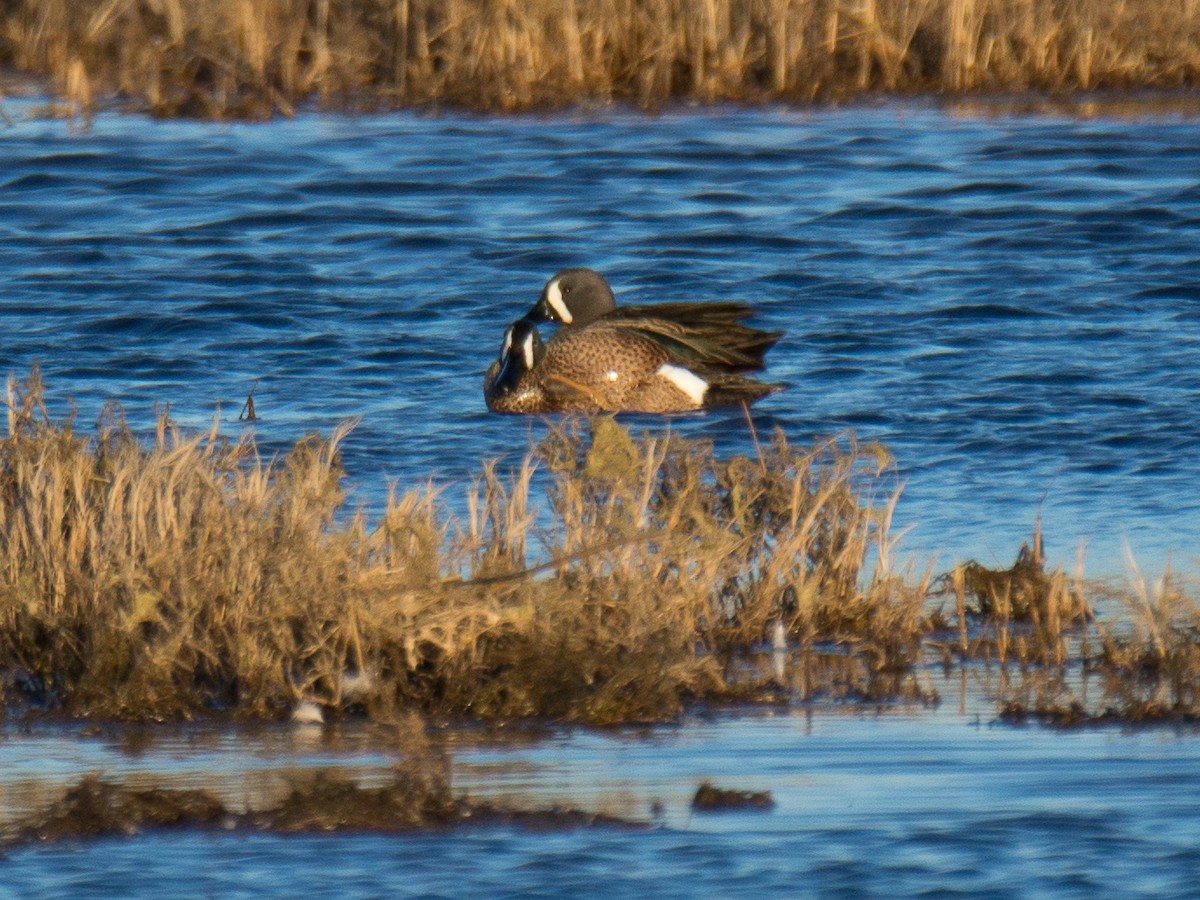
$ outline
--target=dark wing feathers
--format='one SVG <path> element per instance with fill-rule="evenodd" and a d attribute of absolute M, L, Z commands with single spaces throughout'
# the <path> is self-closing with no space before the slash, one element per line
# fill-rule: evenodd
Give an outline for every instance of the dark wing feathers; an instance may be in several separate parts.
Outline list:
<path fill-rule="evenodd" d="M 629 320 L 656 320 L 676 323 L 685 326 L 720 326 L 734 324 L 753 315 L 755 310 L 745 304 L 729 301 L 706 303 L 666 303 L 615 308 L 603 317 L 606 321 Z"/>
<path fill-rule="evenodd" d="M 638 317 L 606 315 L 603 319 L 606 325 L 630 330 L 652 341 L 663 349 L 672 360 L 693 368 L 739 373 L 760 370 L 765 366 L 764 356 L 784 332 L 769 332 L 739 324 L 738 319 L 750 313 L 748 309 L 737 304 L 711 304 L 719 309 L 712 315 L 697 314 L 703 307 L 667 304 L 669 317 L 648 316 L 650 309 L 657 313 L 661 307 L 642 308 L 643 314 Z"/>
<path fill-rule="evenodd" d="M 705 399 L 705 407 L 737 406 L 744 403 L 748 405 L 770 394 L 783 390 L 787 386 L 782 383 L 765 383 L 735 375 L 717 376 L 711 380 Z"/>

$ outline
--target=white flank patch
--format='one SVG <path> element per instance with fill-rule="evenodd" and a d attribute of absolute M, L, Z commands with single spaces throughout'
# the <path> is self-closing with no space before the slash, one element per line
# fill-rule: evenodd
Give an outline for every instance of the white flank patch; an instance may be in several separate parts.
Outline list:
<path fill-rule="evenodd" d="M 656 374 L 665 377 L 688 396 L 697 405 L 701 404 L 709 386 L 704 379 L 684 368 L 670 364 L 665 363 L 658 369 Z"/>
<path fill-rule="evenodd" d="M 559 286 L 558 279 L 555 279 L 547 285 L 546 291 L 548 303 L 558 316 L 563 324 L 571 324 L 573 318 L 563 299 L 561 288 Z"/>
<path fill-rule="evenodd" d="M 513 328 L 511 325 L 505 332 L 503 346 L 501 352 L 501 356 L 506 355 L 511 348 Z"/>
<path fill-rule="evenodd" d="M 534 334 L 530 333 L 523 343 L 523 349 L 525 364 L 527 370 L 532 370 L 535 362 L 534 353 Z"/>

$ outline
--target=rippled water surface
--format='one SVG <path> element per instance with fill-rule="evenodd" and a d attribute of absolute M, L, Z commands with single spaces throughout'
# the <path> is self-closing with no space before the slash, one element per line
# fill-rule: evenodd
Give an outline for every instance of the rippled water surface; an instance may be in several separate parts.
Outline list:
<path fill-rule="evenodd" d="M 362 418 L 344 450 L 355 502 L 377 510 L 389 483 L 470 477 L 482 457 L 523 451 L 542 424 L 485 412 L 479 384 L 507 323 L 529 307 L 547 276 L 569 264 L 601 268 L 625 302 L 733 298 L 756 304 L 762 326 L 788 330 L 770 357 L 769 376 L 792 385 L 756 407 L 759 429 L 781 426 L 797 442 L 848 428 L 892 447 L 906 488 L 896 516 L 912 554 L 1009 562 L 1041 508 L 1052 563 L 1087 541 L 1089 573 L 1119 572 L 1125 539 L 1144 565 L 1191 561 L 1200 495 L 1200 126 L 1194 120 L 959 117 L 921 105 L 811 112 L 742 111 L 509 118 L 308 115 L 272 124 L 222 125 L 103 115 L 87 130 L 31 116 L 32 106 L 9 100 L 0 134 L 0 362 L 18 375 L 40 362 L 57 412 L 73 401 L 86 422 L 115 400 L 139 427 L 164 403 L 178 422 L 238 433 L 237 412 L 254 384 L 259 443 L 270 452 L 355 415 Z M 958 892 L 985 895 L 1187 895 L 1200 877 L 1200 746 L 1194 734 L 1067 733 L 989 727 L 954 709 L 880 716 L 733 717 L 642 735 L 559 734 L 528 749 L 463 747 L 456 754 L 459 784 L 477 793 L 557 801 L 658 822 L 653 831 L 587 830 L 548 835 L 501 829 L 405 838 L 170 835 L 19 852 L 0 860 L 0 896 L 291 896 L 297 886 L 328 896 L 506 894 L 663 896 Z M 100 742 L 14 733 L 0 735 L 0 787 L 6 808 L 93 768 L 136 779 L 140 763 Z M 236 737 L 234 750 L 186 743 L 155 770 L 179 776 L 236 771 L 233 785 L 261 784 L 267 770 L 327 752 L 274 744 L 264 756 Z M 687 798 L 703 778 L 775 792 L 777 810 L 766 815 L 688 816 Z M 742 452 L 751 447 L 741 414 L 674 416 L 670 427 Z M 356 771 L 387 768 L 386 752 L 340 748 L 332 761 Z"/>
<path fill-rule="evenodd" d="M 117 399 L 136 423 L 166 402 L 183 424 L 205 425 L 219 405 L 228 430 L 255 382 L 259 439 L 270 449 L 354 415 L 363 419 L 346 448 L 355 497 L 370 508 L 380 503 L 388 477 L 409 485 L 437 472 L 454 479 L 475 471 L 478 458 L 528 446 L 529 423 L 485 413 L 479 382 L 507 323 L 527 308 L 548 276 L 564 265 L 590 264 L 608 274 L 623 301 L 737 298 L 757 305 L 762 325 L 788 331 L 770 358 L 769 376 L 792 386 L 758 406 L 759 426 L 781 425 L 796 440 L 849 428 L 892 447 L 907 486 L 897 519 L 914 527 L 905 545 L 920 554 L 1010 561 L 1042 506 L 1052 560 L 1072 559 L 1079 541 L 1088 541 L 1089 570 L 1119 571 L 1126 537 L 1145 564 L 1158 564 L 1166 550 L 1192 553 L 1200 447 L 1200 126 L 1195 121 L 961 117 L 919 106 L 800 113 L 775 111 L 505 118 L 310 115 L 270 124 L 228 125 L 101 116 L 89 131 L 30 117 L 10 101 L 10 124 L 0 135 L 0 361 L 18 374 L 39 361 L 55 398 L 73 397 L 86 419 Z M 677 416 L 672 427 L 747 450 L 746 428 L 738 414 Z"/>
<path fill-rule="evenodd" d="M 256 835 L 183 832 L 22 849 L 0 860 L 0 897 L 222 897 L 525 896 L 684 897 L 917 895 L 1127 897 L 1194 896 L 1200 866 L 1200 744 L 1193 735 L 1099 731 L 1061 734 L 980 724 L 949 710 L 917 713 L 719 716 L 653 732 L 564 733 L 526 745 L 466 738 L 455 750 L 456 790 L 525 806 L 567 804 L 651 823 L 648 830 L 601 826 L 554 833 L 499 827 L 420 835 Z M 386 771 L 389 754 L 367 735 L 308 735 L 309 744 L 284 730 L 236 737 L 188 733 L 133 747 L 99 737 L 71 741 L 63 734 L 7 734 L 0 744 L 0 812 L 35 793 L 40 780 L 103 768 L 111 778 L 218 790 L 231 806 L 257 802 L 285 766 L 339 765 L 367 780 Z M 692 813 L 689 800 L 701 780 L 742 789 L 770 790 L 776 805 L 770 812 Z M 41 769 L 25 761 L 37 754 L 46 762 Z"/>

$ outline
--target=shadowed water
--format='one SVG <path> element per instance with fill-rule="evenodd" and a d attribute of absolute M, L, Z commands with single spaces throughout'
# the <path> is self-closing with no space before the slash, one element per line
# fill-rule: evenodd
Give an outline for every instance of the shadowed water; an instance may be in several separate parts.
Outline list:
<path fill-rule="evenodd" d="M 584 263 L 604 271 L 624 301 L 741 299 L 759 307 L 761 325 L 789 332 L 770 356 L 769 377 L 792 385 L 756 408 L 759 428 L 781 425 L 795 441 L 848 428 L 892 447 L 907 489 L 896 518 L 913 529 L 904 546 L 947 564 L 960 557 L 1009 562 L 1042 506 L 1052 561 L 1073 559 L 1078 542 L 1088 541 L 1088 571 L 1118 571 L 1126 537 L 1144 564 L 1158 565 L 1167 549 L 1192 553 L 1200 443 L 1200 253 L 1200 131 L 1195 121 L 962 118 L 917 106 L 804 113 L 768 111 L 537 118 L 308 115 L 271 124 L 229 125 L 101 116 L 88 131 L 25 116 L 26 108 L 10 101 L 11 125 L 0 134 L 0 361 L 17 374 L 40 361 L 53 396 L 73 399 L 89 421 L 107 400 L 121 401 L 133 422 L 149 422 L 156 402 L 186 425 L 206 426 L 218 405 L 229 433 L 248 392 L 257 382 L 258 437 L 271 450 L 355 415 L 363 420 L 345 447 L 355 501 L 378 509 L 389 477 L 409 486 L 434 474 L 456 479 L 474 472 L 481 457 L 522 449 L 541 426 L 485 413 L 479 382 L 508 322 L 525 310 L 555 269 Z M 740 413 L 676 416 L 671 427 L 739 451 L 751 449 Z"/>

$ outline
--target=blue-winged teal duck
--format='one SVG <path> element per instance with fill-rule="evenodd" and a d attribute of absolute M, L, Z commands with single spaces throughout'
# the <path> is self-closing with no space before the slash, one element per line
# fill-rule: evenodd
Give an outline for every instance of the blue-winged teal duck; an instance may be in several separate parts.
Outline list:
<path fill-rule="evenodd" d="M 577 332 L 605 333 L 609 352 L 629 338 L 612 330 L 617 329 L 655 341 L 666 351 L 670 362 L 697 371 L 744 374 L 764 368 L 764 354 L 783 336 L 783 331 L 765 331 L 741 323 L 755 312 L 745 304 L 734 302 L 691 303 L 668 303 L 643 306 L 618 307 L 611 287 L 599 273 L 587 268 L 569 268 L 558 273 L 546 283 L 538 300 L 525 317 L 536 322 L 557 322 L 563 326 L 552 341 Z"/>
<path fill-rule="evenodd" d="M 498 412 L 527 413 L 549 411 L 543 390 L 531 374 L 544 355 L 545 349 L 536 324 L 525 317 L 512 323 L 505 332 L 499 355 L 486 372 L 484 383 L 484 396 L 489 409 Z"/>
<path fill-rule="evenodd" d="M 738 324 L 751 310 L 739 304 L 674 304 L 616 309 L 606 282 L 592 270 L 569 270 L 552 278 L 538 303 L 572 320 L 543 345 L 534 320 L 538 307 L 508 327 L 500 354 L 485 376 L 484 392 L 489 409 L 500 412 L 522 413 L 624 411 L 655 413 L 687 411 L 753 402 L 784 387 L 756 381 L 741 374 L 762 367 L 762 356 L 782 333 L 765 332 Z M 586 274 L 564 292 L 553 290 L 557 278 Z"/>

